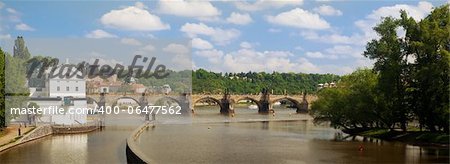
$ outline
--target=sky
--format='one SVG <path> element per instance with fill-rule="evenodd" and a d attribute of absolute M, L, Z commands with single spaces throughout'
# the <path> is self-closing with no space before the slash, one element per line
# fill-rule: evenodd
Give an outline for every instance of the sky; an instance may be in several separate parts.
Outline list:
<path fill-rule="evenodd" d="M 68 52 L 61 48 L 57 51 L 55 40 L 78 40 L 82 39 L 103 41 L 105 39 L 112 39 L 141 51 L 179 54 L 184 53 L 190 55 L 189 59 L 179 59 L 176 55 L 169 57 L 191 63 L 194 69 L 201 68 L 217 72 L 247 72 L 247 71 L 320 73 L 347 74 L 361 67 L 371 67 L 374 62 L 362 56 L 367 42 L 378 37 L 372 29 L 384 17 L 391 16 L 399 18 L 399 10 L 404 10 L 416 20 L 422 20 L 433 8 L 450 2 L 450 1 L 374 1 L 308 0 L 268 1 L 264 0 L 248 1 L 193 1 L 172 0 L 168 1 L 0 1 L 0 46 L 11 54 L 11 45 L 6 42 L 20 36 L 25 38 L 31 53 L 43 55 Z M 76 51 L 91 57 L 100 57 L 117 62 L 128 60 L 122 55 L 109 50 L 83 51 Z M 52 44 L 43 45 L 42 39 L 53 39 Z M 397 33 L 401 37 L 405 32 L 398 28 Z M 159 42 L 171 42 L 162 46 L 156 46 Z M 113 51 L 116 46 L 109 46 Z M 69 46 L 61 46 L 68 50 Z"/>

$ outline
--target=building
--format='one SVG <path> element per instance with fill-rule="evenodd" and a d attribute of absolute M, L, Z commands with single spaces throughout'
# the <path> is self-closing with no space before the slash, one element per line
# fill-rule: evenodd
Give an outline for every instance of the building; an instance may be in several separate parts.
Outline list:
<path fill-rule="evenodd" d="M 80 78 L 76 76 L 68 77 L 62 77 L 58 76 L 54 77 L 47 76 L 52 73 L 50 71 L 46 71 L 44 77 L 38 78 L 32 78 L 28 79 L 28 84 L 30 91 L 30 96 L 29 103 L 33 102 L 37 104 L 40 108 L 65 108 L 65 114 L 54 115 L 43 115 L 39 117 L 36 121 L 46 123 L 70 125 L 73 124 L 83 124 L 87 122 L 87 114 L 70 114 L 67 112 L 71 109 L 87 109 L 86 90 L 86 81 L 84 78 Z M 57 67 L 54 71 L 56 73 L 61 72 L 65 73 L 70 72 L 71 75 L 75 73 L 81 77 L 82 73 L 73 69 L 69 70 L 68 68 L 75 65 L 64 64 Z M 48 69 L 51 70 L 52 68 Z"/>
<path fill-rule="evenodd" d="M 332 88 L 337 87 L 336 83 L 335 82 L 327 83 L 327 82 L 323 84 L 321 83 L 317 85 L 317 89 L 319 89 L 319 90 L 323 88 Z"/>

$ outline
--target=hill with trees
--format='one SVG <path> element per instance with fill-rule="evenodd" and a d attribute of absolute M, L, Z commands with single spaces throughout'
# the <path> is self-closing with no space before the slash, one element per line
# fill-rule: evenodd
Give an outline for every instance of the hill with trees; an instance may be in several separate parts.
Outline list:
<path fill-rule="evenodd" d="M 226 89 L 230 92 L 236 94 L 258 94 L 263 88 L 267 88 L 275 94 L 284 94 L 285 92 L 288 94 L 299 94 L 303 92 L 311 93 L 317 91 L 317 84 L 334 82 L 338 81 L 341 77 L 331 74 L 316 74 L 294 73 L 283 73 L 277 72 L 269 73 L 263 72 L 219 73 L 211 72 L 203 69 L 199 69 L 192 72 L 192 93 L 223 93 Z"/>

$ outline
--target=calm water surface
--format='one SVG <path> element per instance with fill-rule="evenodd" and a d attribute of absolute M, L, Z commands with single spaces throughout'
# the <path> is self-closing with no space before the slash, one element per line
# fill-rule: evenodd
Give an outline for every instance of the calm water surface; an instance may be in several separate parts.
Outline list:
<path fill-rule="evenodd" d="M 198 107 L 193 115 L 188 117 L 170 116 L 157 116 L 156 126 L 144 132 L 137 141 L 140 149 L 145 152 L 146 157 L 157 163 L 445 163 L 449 163 L 448 149 L 411 146 L 401 143 L 350 137 L 336 142 L 335 138 L 339 131 L 324 125 L 314 125 L 308 115 L 296 114 L 294 110 L 282 108 L 276 109 L 275 115 L 259 115 L 256 110 L 251 110 L 244 107 L 237 107 L 235 117 L 220 115 L 218 107 Z M 21 162 L 38 163 L 126 163 L 125 154 L 125 140 L 136 127 L 143 122 L 143 118 L 139 116 L 130 116 L 125 114 L 108 118 L 108 126 L 103 130 L 85 134 L 52 136 L 25 144 L 0 154 L 0 163 L 17 163 Z M 358 150 L 360 146 L 364 147 L 363 151 Z"/>

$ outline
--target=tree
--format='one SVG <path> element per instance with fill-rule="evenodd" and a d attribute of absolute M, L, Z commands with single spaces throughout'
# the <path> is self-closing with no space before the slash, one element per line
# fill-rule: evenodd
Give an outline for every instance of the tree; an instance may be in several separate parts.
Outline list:
<path fill-rule="evenodd" d="M 13 56 L 16 58 L 24 59 L 26 60 L 30 58 L 31 56 L 26 45 L 25 46 L 25 42 L 22 36 L 18 36 L 16 40 L 15 41 Z"/>
<path fill-rule="evenodd" d="M 383 113 L 385 108 L 380 108 L 380 102 L 376 101 L 377 94 L 376 90 L 378 79 L 378 75 L 369 69 L 360 69 L 349 75 L 343 76 L 337 88 L 324 88 L 318 92 L 318 99 L 312 103 L 311 109 L 311 113 L 317 123 L 329 121 L 333 127 L 338 128 L 350 129 L 361 128 L 383 127 L 387 127 L 389 124 L 384 117 Z"/>
<path fill-rule="evenodd" d="M 1 129 L 6 126 L 5 113 L 5 55 L 0 47 L 0 129 Z"/>
<path fill-rule="evenodd" d="M 449 5 L 444 5 L 433 10 L 428 16 L 418 23 L 411 18 L 407 16 L 406 12 L 402 12 L 401 19 L 402 24 L 406 31 L 407 53 L 413 55 L 415 59 L 412 86 L 414 101 L 411 102 L 414 108 L 414 112 L 417 116 L 421 125 L 425 125 L 429 130 L 434 131 L 441 129 L 448 133 L 450 120 L 449 107 L 449 94 L 450 90 L 449 83 L 450 39 L 450 26 Z"/>
<path fill-rule="evenodd" d="M 397 36 L 397 30 L 400 25 L 399 21 L 391 17 L 387 17 L 378 25 L 374 29 L 380 37 L 380 39 L 371 41 L 367 44 L 364 56 L 369 58 L 375 60 L 374 69 L 375 71 L 379 72 L 380 76 L 378 86 L 381 96 L 383 96 L 387 106 L 386 107 L 391 110 L 392 121 L 400 123 L 402 129 L 406 132 L 406 125 L 408 120 L 408 116 L 410 112 L 408 107 L 404 104 L 406 96 L 406 83 L 409 73 L 405 71 L 408 66 L 407 63 L 407 55 L 404 44 L 406 43 Z"/>
<path fill-rule="evenodd" d="M 21 108 L 26 106 L 26 102 L 28 98 L 29 94 L 29 90 L 26 84 L 27 80 L 26 79 L 26 61 L 19 57 L 14 57 L 8 54 L 5 54 L 5 72 L 8 72 L 5 75 L 4 87 L 5 101 L 5 109 L 17 108 Z M 5 120 L 11 119 L 17 115 L 5 115 Z"/>

